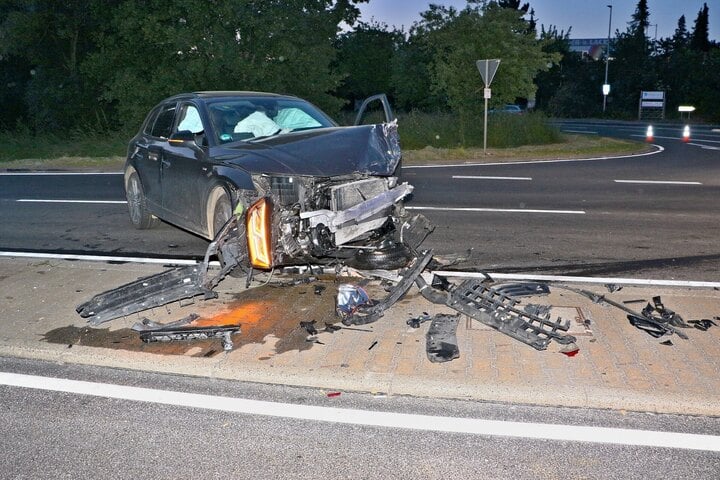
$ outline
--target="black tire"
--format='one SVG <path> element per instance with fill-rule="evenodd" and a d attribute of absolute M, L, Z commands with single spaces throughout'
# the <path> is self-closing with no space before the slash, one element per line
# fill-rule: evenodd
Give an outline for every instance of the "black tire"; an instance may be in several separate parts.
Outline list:
<path fill-rule="evenodd" d="M 147 201 L 138 175 L 134 170 L 128 177 L 125 185 L 128 208 L 131 221 L 135 228 L 140 229 L 150 229 L 158 223 L 158 219 L 152 215 L 147 207 Z"/>
<path fill-rule="evenodd" d="M 214 239 L 223 227 L 232 216 L 232 205 L 228 196 L 224 189 L 219 187 L 210 194 L 210 201 L 214 201 L 214 205 L 212 207 L 212 215 L 209 221 L 209 230 L 210 236 Z"/>
<path fill-rule="evenodd" d="M 383 248 L 375 250 L 362 250 L 355 255 L 348 263 L 349 266 L 363 270 L 373 270 L 377 269 L 392 270 L 407 266 L 412 257 L 412 253 L 406 245 L 399 243 L 393 243 L 393 244 Z"/>

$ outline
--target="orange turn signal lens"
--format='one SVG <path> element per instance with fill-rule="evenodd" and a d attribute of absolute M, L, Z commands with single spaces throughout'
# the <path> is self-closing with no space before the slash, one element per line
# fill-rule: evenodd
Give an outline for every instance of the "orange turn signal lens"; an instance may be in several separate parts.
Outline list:
<path fill-rule="evenodd" d="M 247 210 L 246 222 L 249 258 L 252 266 L 261 269 L 272 269 L 271 225 L 271 216 L 273 209 L 271 199 L 266 197 L 258 200 Z"/>

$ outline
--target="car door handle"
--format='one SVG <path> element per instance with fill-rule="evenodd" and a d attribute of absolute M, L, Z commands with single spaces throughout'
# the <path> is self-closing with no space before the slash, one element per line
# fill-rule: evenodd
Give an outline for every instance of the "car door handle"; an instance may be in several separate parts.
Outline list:
<path fill-rule="evenodd" d="M 169 167 L 171 164 L 172 163 L 164 158 L 161 159 L 161 164 L 166 167 Z"/>
<path fill-rule="evenodd" d="M 152 161 L 157 161 L 159 157 L 158 154 L 159 153 L 151 152 L 149 153 L 148 154 L 148 159 Z"/>

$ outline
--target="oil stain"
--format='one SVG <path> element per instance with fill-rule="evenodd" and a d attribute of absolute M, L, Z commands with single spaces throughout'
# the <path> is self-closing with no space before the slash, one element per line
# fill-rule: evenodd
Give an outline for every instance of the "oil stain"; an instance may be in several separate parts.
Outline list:
<path fill-rule="evenodd" d="M 210 314 L 200 313 L 200 317 L 192 324 L 199 326 L 241 325 L 241 332 L 232 336 L 235 348 L 250 344 L 264 344 L 271 338 L 277 340 L 274 346 L 274 355 L 293 350 L 301 351 L 310 349 L 319 344 L 307 340 L 309 333 L 299 325 L 301 321 L 316 321 L 317 329 L 322 330 L 326 324 L 340 323 L 340 319 L 335 315 L 335 297 L 336 286 L 332 280 L 313 283 L 280 287 L 268 285 L 255 288 L 231 295 L 229 301 L 222 305 L 219 312 Z M 99 328 L 68 326 L 48 331 L 42 340 L 50 343 L 108 348 L 168 355 L 186 355 L 196 357 L 215 356 L 223 350 L 219 339 L 166 343 L 145 343 L 140 340 L 138 333 L 127 328 L 112 331 L 108 328 Z M 326 286 L 321 295 L 314 294 L 316 285 Z"/>

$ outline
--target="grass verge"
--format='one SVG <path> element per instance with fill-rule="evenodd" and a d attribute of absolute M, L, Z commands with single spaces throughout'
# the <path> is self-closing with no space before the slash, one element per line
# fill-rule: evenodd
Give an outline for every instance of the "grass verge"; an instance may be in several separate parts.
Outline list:
<path fill-rule="evenodd" d="M 443 148 L 427 147 L 416 150 L 404 150 L 403 161 L 405 165 L 436 164 L 465 162 L 470 163 L 485 163 L 559 159 L 586 158 L 639 154 L 655 150 L 652 146 L 640 142 L 586 135 L 571 135 L 561 134 L 559 142 L 542 145 L 528 145 L 511 148 L 488 148 L 485 155 L 482 148 Z"/>

